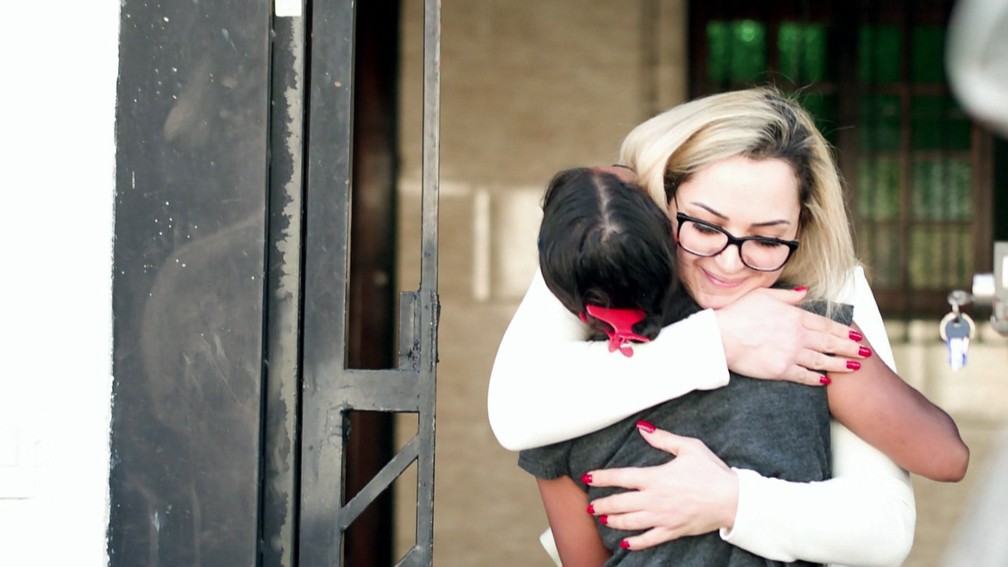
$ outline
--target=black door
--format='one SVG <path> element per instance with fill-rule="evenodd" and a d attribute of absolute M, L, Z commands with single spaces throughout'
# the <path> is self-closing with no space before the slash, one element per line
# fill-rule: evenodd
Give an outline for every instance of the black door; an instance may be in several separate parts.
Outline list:
<path fill-rule="evenodd" d="M 397 2 L 375 2 L 355 10 L 352 1 L 302 2 L 291 17 L 275 15 L 269 0 L 228 0 L 217 2 L 127 0 L 122 3 L 117 121 L 117 184 L 113 290 L 114 374 L 109 552 L 112 566 L 390 564 L 391 504 L 385 488 L 405 466 L 418 463 L 418 542 L 403 564 L 429 564 L 432 516 L 434 361 L 437 321 L 436 270 L 437 74 L 426 76 L 424 273 L 419 291 L 398 295 L 395 286 L 395 119 Z M 418 435 L 398 456 L 391 455 L 391 413 L 408 411 L 419 415 Z M 350 196 L 379 193 L 380 207 L 360 207 Z M 429 24 L 436 38 L 437 2 L 429 2 Z M 436 71 L 436 40 L 427 60 Z M 354 132 L 354 121 L 370 125 Z"/>

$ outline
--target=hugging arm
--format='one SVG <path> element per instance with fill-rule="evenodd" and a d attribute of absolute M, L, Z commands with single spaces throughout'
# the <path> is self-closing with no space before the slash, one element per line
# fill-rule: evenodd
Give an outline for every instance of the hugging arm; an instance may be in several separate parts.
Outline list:
<path fill-rule="evenodd" d="M 916 517 L 914 497 L 908 474 L 882 453 L 835 422 L 832 432 L 833 468 L 834 478 L 822 482 L 798 483 L 763 477 L 752 471 L 736 469 L 738 488 L 734 520 L 729 524 L 713 512 L 698 510 L 693 517 L 683 517 L 683 507 L 674 504 L 691 493 L 706 490 L 714 473 L 702 475 L 708 480 L 701 484 L 688 484 L 690 478 L 666 470 L 660 475 L 652 475 L 652 468 L 591 471 L 595 485 L 629 487 L 637 491 L 614 495 L 593 502 L 596 514 L 609 514 L 610 525 L 627 529 L 648 529 L 664 537 L 645 540 L 642 545 L 654 545 L 681 535 L 710 529 L 711 522 L 716 520 L 726 541 L 761 556 L 782 561 L 803 560 L 864 565 L 898 565 L 906 557 L 912 544 Z M 878 310 L 862 272 L 858 269 L 844 301 L 853 304 L 855 317 L 864 333 L 872 342 L 876 356 L 893 366 L 893 357 Z M 717 457 L 699 451 L 685 456 L 712 471 L 723 465 Z M 638 505 L 634 495 L 644 489 L 654 494 Z M 830 388 L 843 381 L 857 381 L 861 376 L 840 376 Z M 641 518 L 647 519 L 644 523 L 629 524 Z"/>
<path fill-rule="evenodd" d="M 912 547 L 916 516 L 915 503 L 909 476 L 884 455 L 835 423 L 832 430 L 834 451 L 834 479 L 814 483 L 793 483 L 762 477 L 751 471 L 740 470 L 738 509 L 732 530 L 721 529 L 723 539 L 758 555 L 784 561 L 800 559 L 817 562 L 853 564 L 865 566 L 892 566 L 901 564 Z"/>
<path fill-rule="evenodd" d="M 902 468 L 935 481 L 957 482 L 965 476 L 969 460 L 969 449 L 962 440 L 955 422 L 948 414 L 899 377 L 879 357 L 871 357 L 863 361 L 856 379 L 839 379 L 829 387 L 828 394 L 831 415 L 859 437 L 886 454 Z"/>
<path fill-rule="evenodd" d="M 855 305 L 855 318 L 877 355 L 864 360 L 856 376 L 837 379 L 829 388 L 830 409 L 836 419 L 848 426 L 833 422 L 834 479 L 801 487 L 762 477 L 750 471 L 739 471 L 739 495 L 737 521 L 731 531 L 722 530 L 722 536 L 729 542 L 767 556 L 771 553 L 817 561 L 830 561 L 868 565 L 899 565 L 912 546 L 916 515 L 913 491 L 907 470 L 935 480 L 957 481 L 964 476 L 970 454 L 951 418 L 895 374 L 895 363 L 878 308 L 859 268 L 846 301 Z M 773 533 L 790 536 L 774 544 Z"/>
<path fill-rule="evenodd" d="M 878 309 L 861 274 L 862 283 L 853 287 L 848 300 L 857 305 L 854 312 L 855 322 L 861 325 L 866 339 L 875 350 L 877 355 L 864 359 L 856 377 L 838 379 L 829 387 L 828 394 L 831 415 L 859 437 L 887 455 L 903 469 L 936 481 L 959 481 L 964 477 L 969 462 L 969 449 L 961 438 L 956 424 L 948 414 L 895 374 L 895 364 Z"/>
<path fill-rule="evenodd" d="M 588 502 L 587 494 L 567 475 L 552 479 L 537 478 L 537 483 L 560 558 L 563 564 L 590 567 L 603 565 L 611 555 L 604 545 L 595 525 L 595 519 L 585 512 Z"/>
<path fill-rule="evenodd" d="M 488 415 L 491 427 L 501 445 L 510 450 L 521 450 L 566 440 L 604 428 L 638 411 L 697 389 L 712 389 L 728 384 L 728 374 L 717 323 L 712 312 L 705 311 L 665 328 L 653 342 L 634 346 L 632 359 L 609 351 L 606 342 L 588 340 L 588 328 L 564 307 L 550 291 L 538 271 L 502 338 L 491 373 L 488 394 Z"/>
<path fill-rule="evenodd" d="M 728 383 L 728 366 L 744 375 L 773 377 L 818 386 L 822 371 L 848 372 L 845 357 L 858 358 L 858 343 L 850 339 L 850 328 L 795 307 L 805 294 L 789 290 L 757 290 L 719 311 L 704 310 L 664 328 L 655 340 L 635 346 L 632 359 L 609 352 L 606 343 L 587 341 L 587 327 L 566 309 L 548 289 L 538 271 L 501 340 L 491 374 L 488 393 L 488 420 L 498 440 L 506 449 L 517 450 L 546 445 L 596 431 L 644 409 L 693 391 L 718 388 Z M 816 371 L 805 370 L 802 364 L 814 367 Z M 838 354 L 830 358 L 821 353 Z"/>
<path fill-rule="evenodd" d="M 675 459 L 659 466 L 591 471 L 593 486 L 620 486 L 631 490 L 591 501 L 595 515 L 606 514 L 610 528 L 642 532 L 626 539 L 631 549 L 642 549 L 688 535 L 694 535 L 720 529 L 721 537 L 727 542 L 770 560 L 854 564 L 866 567 L 900 565 L 912 546 L 916 514 L 913 493 L 908 475 L 885 456 L 837 424 L 833 426 L 836 477 L 822 482 L 802 483 L 763 477 L 754 471 L 729 468 L 699 440 L 676 436 L 661 430 L 642 432 L 646 441 L 658 449 L 677 454 Z"/>

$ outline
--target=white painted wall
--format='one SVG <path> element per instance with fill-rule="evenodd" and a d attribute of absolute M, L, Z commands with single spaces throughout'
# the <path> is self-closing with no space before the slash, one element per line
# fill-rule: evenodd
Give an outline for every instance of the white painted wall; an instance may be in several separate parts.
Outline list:
<path fill-rule="evenodd" d="M 118 56 L 118 1 L 54 0 L 4 3 L 4 33 L 0 35 L 0 107 L 3 117 L 0 152 L 0 327 L 4 336 L 0 337 L 0 565 L 7 567 L 68 565 L 90 567 L 107 565 L 105 537 L 108 512 L 109 427 L 112 374 L 111 286 L 114 188 L 114 114 Z"/>

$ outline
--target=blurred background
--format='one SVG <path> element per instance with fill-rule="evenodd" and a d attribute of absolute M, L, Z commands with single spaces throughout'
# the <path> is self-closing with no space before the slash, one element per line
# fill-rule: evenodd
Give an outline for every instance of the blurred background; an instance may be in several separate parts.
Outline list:
<path fill-rule="evenodd" d="M 971 118 L 954 97 L 944 63 L 951 1 L 766 2 L 646 0 L 632 2 L 451 0 L 443 2 L 440 237 L 442 310 L 438 375 L 435 546 L 435 565 L 551 565 L 536 541 L 546 524 L 533 479 L 516 467 L 516 456 L 497 445 L 487 424 L 485 394 L 495 348 L 536 266 L 535 241 L 542 190 L 554 171 L 578 164 L 613 163 L 622 137 L 638 122 L 687 98 L 769 80 L 799 95 L 835 148 L 846 183 L 859 253 L 866 264 L 893 345 L 900 374 L 955 418 L 972 452 L 969 474 L 961 484 L 942 484 L 915 477 L 918 512 L 916 541 L 905 566 L 939 566 L 985 477 L 997 435 L 1008 412 L 1008 339 L 991 330 L 984 307 L 967 307 L 980 326 L 964 370 L 951 372 L 937 322 L 950 310 L 946 297 L 952 288 L 970 289 L 974 273 L 992 271 L 992 241 L 1008 239 L 1008 147 L 999 135 Z M 419 259 L 410 235 L 419 235 L 420 121 L 422 54 L 422 13 L 419 1 L 402 3 L 400 121 L 400 288 L 414 287 Z M 401 519 L 413 504 L 406 494 L 397 499 Z M 408 519 L 399 539 L 411 537 Z"/>

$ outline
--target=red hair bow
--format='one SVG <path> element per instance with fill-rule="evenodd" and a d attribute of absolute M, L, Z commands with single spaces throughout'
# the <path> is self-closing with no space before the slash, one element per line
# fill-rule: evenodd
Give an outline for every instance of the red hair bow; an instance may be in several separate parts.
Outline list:
<path fill-rule="evenodd" d="M 619 351 L 625 356 L 630 357 L 634 354 L 630 342 L 649 342 L 648 338 L 634 332 L 632 327 L 646 317 L 646 313 L 640 309 L 630 309 L 608 308 L 595 305 L 585 305 L 587 314 L 608 324 L 611 328 L 603 328 L 609 339 L 609 352 Z M 582 321 L 588 323 L 587 316 L 583 313 L 579 315 Z"/>

